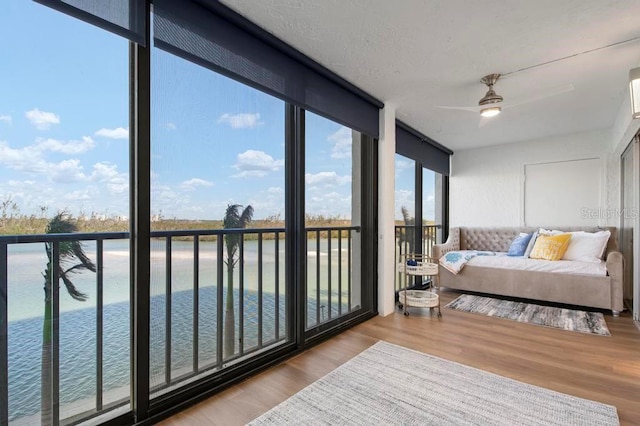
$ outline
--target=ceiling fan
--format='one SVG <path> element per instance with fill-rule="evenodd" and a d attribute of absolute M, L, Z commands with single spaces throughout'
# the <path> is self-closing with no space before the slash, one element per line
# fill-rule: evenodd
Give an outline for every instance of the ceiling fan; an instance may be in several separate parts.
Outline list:
<path fill-rule="evenodd" d="M 436 108 L 461 110 L 475 112 L 479 112 L 483 118 L 493 117 L 499 114 L 505 108 L 509 108 L 528 103 L 537 101 L 574 90 L 573 84 L 568 84 L 549 89 L 534 96 L 524 99 L 508 102 L 504 102 L 503 97 L 496 93 L 493 87 L 502 75 L 497 73 L 484 76 L 480 81 L 488 87 L 488 90 L 478 103 L 478 106 L 436 106 Z"/>

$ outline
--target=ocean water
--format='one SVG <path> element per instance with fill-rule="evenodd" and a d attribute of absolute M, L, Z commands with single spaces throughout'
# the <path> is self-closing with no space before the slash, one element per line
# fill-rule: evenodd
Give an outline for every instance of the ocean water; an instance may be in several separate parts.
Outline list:
<path fill-rule="evenodd" d="M 83 309 L 60 314 L 60 397 L 61 407 L 77 401 L 96 397 L 96 309 Z M 40 409 L 40 390 L 42 317 L 9 322 L 9 421 L 38 413 Z M 130 385 L 130 313 L 129 304 L 124 302 L 105 306 L 103 312 L 104 318 L 103 357 L 103 392 Z M 182 291 L 172 294 L 172 335 L 171 370 L 177 372 L 192 367 L 193 341 L 193 292 Z M 201 367 L 216 359 L 216 287 L 206 287 L 199 290 L 199 358 Z M 165 368 L 165 324 L 164 320 L 165 296 L 153 296 L 151 303 L 151 378 L 164 378 Z M 251 291 L 244 294 L 244 347 L 248 349 L 258 345 L 258 292 Z M 263 342 L 275 339 L 275 298 L 273 294 L 263 294 Z M 284 295 L 281 295 L 279 312 L 280 320 L 280 337 L 285 336 Z M 151 381 L 152 388 L 163 383 Z M 238 292 L 233 299 L 238 307 Z M 113 402 L 106 398 L 105 403 Z"/>
<path fill-rule="evenodd" d="M 43 299 L 41 265 L 47 263 L 42 244 L 18 246 L 10 249 L 9 270 L 9 421 L 35 415 L 40 411 L 40 390 Z M 60 393 L 61 413 L 78 402 L 96 400 L 96 335 L 95 274 L 83 273 L 73 278 L 80 289 L 89 293 L 89 301 L 82 303 L 71 300 L 61 288 L 60 338 Z M 128 388 L 130 377 L 130 315 L 128 271 L 128 242 L 105 243 L 105 304 L 103 308 L 103 395 L 105 404 L 121 399 Z M 193 270 L 192 245 L 175 241 L 172 253 L 171 369 L 173 378 L 193 368 Z M 213 364 L 216 354 L 216 331 L 217 295 L 216 287 L 205 283 L 215 282 L 215 252 L 205 244 L 201 244 L 199 303 L 198 354 L 200 368 Z M 150 336 L 150 373 L 152 389 L 163 386 L 165 368 L 165 318 L 164 271 L 158 266 L 164 264 L 161 246 L 152 257 L 152 284 Z M 275 280 L 280 282 L 279 312 L 280 338 L 285 336 L 284 252 L 280 257 L 280 276 L 276 278 L 274 253 L 266 243 L 263 252 L 263 343 L 275 339 Z M 245 246 L 244 347 L 247 351 L 258 345 L 257 248 L 249 243 Z M 331 256 L 325 251 L 320 256 L 322 268 L 332 258 L 332 318 L 338 315 L 336 284 L 337 280 L 336 253 Z M 316 317 L 315 280 L 314 275 L 308 282 L 309 297 L 307 302 L 308 325 L 313 326 Z M 236 309 L 236 350 L 238 350 L 238 318 L 239 295 L 236 282 L 234 298 Z M 321 276 L 321 301 L 327 299 L 326 276 Z M 343 283 L 342 311 L 346 313 L 347 287 Z M 315 251 L 310 258 L 309 271 L 315 271 Z M 343 253 L 343 282 L 346 283 L 346 257 Z M 322 301 L 321 319 L 326 319 L 327 312 Z"/>

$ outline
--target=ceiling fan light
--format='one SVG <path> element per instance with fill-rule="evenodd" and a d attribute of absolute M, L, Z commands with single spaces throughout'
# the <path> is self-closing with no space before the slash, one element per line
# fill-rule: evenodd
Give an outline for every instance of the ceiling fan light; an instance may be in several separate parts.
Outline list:
<path fill-rule="evenodd" d="M 631 70 L 629 74 L 630 86 L 631 103 L 632 113 L 632 118 L 635 119 L 640 118 L 640 68 L 636 68 Z"/>
<path fill-rule="evenodd" d="M 487 107 L 489 108 L 485 108 L 480 111 L 480 115 L 483 117 L 493 117 L 501 113 L 501 107 Z"/>

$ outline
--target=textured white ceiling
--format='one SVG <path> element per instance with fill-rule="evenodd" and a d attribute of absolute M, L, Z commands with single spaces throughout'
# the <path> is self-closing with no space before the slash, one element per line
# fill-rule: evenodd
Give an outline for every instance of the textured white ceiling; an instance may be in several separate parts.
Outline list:
<path fill-rule="evenodd" d="M 363 0 L 221 0 L 228 6 L 383 102 L 395 105 L 398 118 L 453 150 L 516 142 L 550 136 L 611 127 L 627 90 L 628 71 L 640 60 L 640 40 L 627 43 L 519 72 L 514 71 L 640 36 L 640 1 L 636 0 Z M 439 105 L 474 106 L 487 90 L 479 81 L 481 77 L 490 73 L 508 74 L 494 88 L 507 101 L 517 101 L 536 96 L 563 85 L 572 84 L 576 90 L 556 96 L 507 109 L 481 126 L 479 113 L 434 108 Z"/>

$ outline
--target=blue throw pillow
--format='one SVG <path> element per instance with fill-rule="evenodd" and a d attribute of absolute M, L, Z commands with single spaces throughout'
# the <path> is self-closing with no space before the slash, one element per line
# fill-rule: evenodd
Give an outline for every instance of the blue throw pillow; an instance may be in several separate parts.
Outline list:
<path fill-rule="evenodd" d="M 507 256 L 524 256 L 525 252 L 530 241 L 533 235 L 533 233 L 529 234 L 521 234 L 514 239 L 508 251 Z"/>

